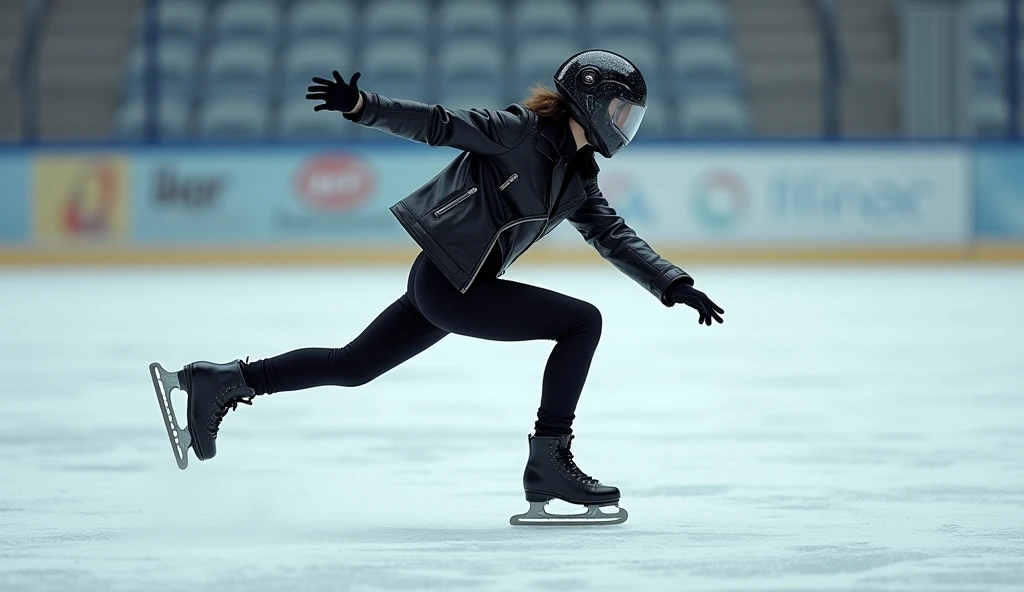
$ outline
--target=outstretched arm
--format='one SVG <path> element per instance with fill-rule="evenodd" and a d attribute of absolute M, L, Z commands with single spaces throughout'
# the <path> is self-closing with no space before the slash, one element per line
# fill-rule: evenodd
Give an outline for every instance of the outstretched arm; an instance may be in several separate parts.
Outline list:
<path fill-rule="evenodd" d="M 664 297 L 668 286 L 677 280 L 693 284 L 692 280 L 686 272 L 659 256 L 650 246 L 633 231 L 609 204 L 602 194 L 595 179 L 585 179 L 583 183 L 588 199 L 567 219 L 598 252 L 601 256 L 622 272 L 644 287 L 668 307 L 674 305 Z"/>
<path fill-rule="evenodd" d="M 661 257 L 625 223 L 602 195 L 595 179 L 584 179 L 583 183 L 587 194 L 587 200 L 567 219 L 599 253 L 614 266 L 648 290 L 666 306 L 670 307 L 677 303 L 684 303 L 700 312 L 699 322 L 710 325 L 712 319 L 723 322 L 717 313 L 725 313 L 701 292 L 693 288 L 693 279 L 684 271 Z"/>
<path fill-rule="evenodd" d="M 309 87 L 308 99 L 326 101 L 314 109 L 340 111 L 351 121 L 405 138 L 433 146 L 445 146 L 486 155 L 502 154 L 517 146 L 526 136 L 528 121 L 524 113 L 515 113 L 511 111 L 447 109 L 439 105 L 430 105 L 413 101 L 392 99 L 373 93 L 361 92 L 356 85 L 360 74 L 355 73 L 347 85 L 336 70 L 332 81 L 321 78 L 312 79 L 316 85 Z"/>

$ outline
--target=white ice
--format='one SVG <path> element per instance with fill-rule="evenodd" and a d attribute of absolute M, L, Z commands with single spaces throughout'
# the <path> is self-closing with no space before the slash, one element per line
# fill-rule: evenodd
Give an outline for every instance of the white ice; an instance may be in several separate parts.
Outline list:
<path fill-rule="evenodd" d="M 526 509 L 520 480 L 549 342 L 489 343 L 454 336 L 366 387 L 271 395 L 226 416 L 216 459 L 177 470 L 146 369 L 153 360 L 173 370 L 190 361 L 265 357 L 303 346 L 342 346 L 405 289 L 405 272 L 397 269 L 4 271 L 0 275 L 0 586 L 3 592 L 71 591 L 538 590 L 822 590 L 963 591 L 1024 590 L 1024 269 L 991 267 L 855 268 L 802 267 L 693 269 L 700 285 L 727 310 L 725 326 L 701 327 L 689 308 L 666 309 L 611 267 L 524 268 L 511 275 L 592 301 L 604 311 L 604 335 L 577 415 L 575 451 L 582 469 L 621 489 L 630 520 L 619 527 L 560 529 L 511 527 L 507 518 Z"/>

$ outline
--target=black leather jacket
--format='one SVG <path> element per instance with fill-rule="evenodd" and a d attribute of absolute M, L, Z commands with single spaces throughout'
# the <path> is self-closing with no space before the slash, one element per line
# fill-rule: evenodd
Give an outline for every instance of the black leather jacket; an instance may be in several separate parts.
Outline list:
<path fill-rule="evenodd" d="M 577 150 L 568 125 L 541 117 L 517 103 L 504 110 L 461 110 L 386 97 L 364 92 L 364 108 L 357 114 L 346 117 L 357 123 L 433 146 L 448 146 L 464 151 L 438 175 L 390 209 L 402 225 L 450 281 L 463 293 L 469 289 L 495 245 L 500 249 L 502 273 L 533 244 L 567 219 L 604 258 L 653 294 L 666 306 L 673 306 L 663 297 L 669 284 L 678 280 L 692 282 L 687 273 L 659 256 L 629 228 L 603 198 L 595 178 L 583 179 L 575 173 L 560 196 L 567 164 Z"/>

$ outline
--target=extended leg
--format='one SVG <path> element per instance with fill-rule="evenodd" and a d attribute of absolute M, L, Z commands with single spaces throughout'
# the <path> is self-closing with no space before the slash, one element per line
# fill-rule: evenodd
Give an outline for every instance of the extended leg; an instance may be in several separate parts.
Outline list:
<path fill-rule="evenodd" d="M 412 304 L 408 296 L 404 295 L 384 310 L 353 342 L 341 348 L 305 348 L 247 364 L 245 370 L 247 381 L 259 394 L 301 390 L 326 385 L 353 387 L 363 385 L 429 348 L 449 333 L 430 323 Z"/>
<path fill-rule="evenodd" d="M 178 468 L 185 469 L 188 463 L 187 451 L 191 447 L 199 460 L 211 459 L 216 453 L 216 438 L 223 416 L 240 403 L 251 403 L 252 396 L 274 392 L 299 390 L 324 385 L 355 386 L 364 384 L 428 348 L 448 333 L 429 323 L 411 304 L 408 297 L 404 296 L 383 311 L 352 343 L 343 348 L 308 348 L 247 364 L 237 361 L 226 364 L 195 362 L 174 373 L 168 372 L 157 363 L 150 364 L 150 374 Z M 169 395 L 177 387 L 188 394 L 187 426 L 182 430 Z"/>

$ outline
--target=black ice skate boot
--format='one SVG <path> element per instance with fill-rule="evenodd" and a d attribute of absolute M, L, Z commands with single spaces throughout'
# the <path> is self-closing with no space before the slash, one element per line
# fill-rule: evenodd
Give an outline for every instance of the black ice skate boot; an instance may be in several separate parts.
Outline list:
<path fill-rule="evenodd" d="M 241 360 L 236 360 L 226 364 L 215 364 L 201 361 L 186 365 L 182 370 L 175 373 L 168 373 L 157 363 L 151 364 L 150 371 L 167 430 L 179 469 L 186 469 L 188 462 L 187 451 L 190 446 L 199 460 L 207 460 L 216 456 L 216 439 L 220 424 L 228 411 L 236 409 L 239 403 L 251 405 L 256 393 L 246 383 L 241 371 Z M 187 431 L 181 429 L 176 419 L 169 394 L 176 387 L 186 392 L 188 397 L 187 416 L 188 422 Z"/>
<path fill-rule="evenodd" d="M 620 494 L 618 488 L 604 485 L 581 470 L 575 463 L 570 447 L 573 436 L 549 437 L 530 436 L 530 454 L 523 480 L 527 501 L 531 504 L 528 513 L 511 517 L 510 522 L 514 525 L 571 525 L 616 524 L 624 522 L 629 515 L 620 507 L 615 514 L 600 512 L 600 507 L 618 505 Z M 580 514 L 562 516 L 546 513 L 545 506 L 551 499 L 559 499 L 567 502 L 586 506 L 587 511 Z"/>

